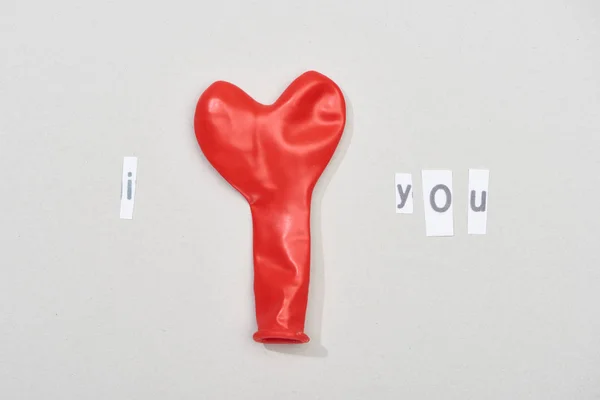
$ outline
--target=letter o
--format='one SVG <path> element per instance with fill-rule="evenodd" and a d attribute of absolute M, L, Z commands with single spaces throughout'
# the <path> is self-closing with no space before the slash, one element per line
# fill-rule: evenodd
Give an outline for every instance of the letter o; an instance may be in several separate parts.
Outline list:
<path fill-rule="evenodd" d="M 430 203 L 433 210 L 440 213 L 447 211 L 451 207 L 452 197 L 451 192 L 447 186 L 442 184 L 438 184 L 431 189 L 430 196 Z M 438 190 L 444 190 L 446 197 L 446 202 L 443 207 L 438 207 L 435 200 L 435 196 Z"/>

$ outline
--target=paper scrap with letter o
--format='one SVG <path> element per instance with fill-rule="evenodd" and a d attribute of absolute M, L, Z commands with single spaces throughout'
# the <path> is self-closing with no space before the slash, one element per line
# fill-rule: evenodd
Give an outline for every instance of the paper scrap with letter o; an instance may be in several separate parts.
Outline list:
<path fill-rule="evenodd" d="M 453 236 L 453 208 L 452 179 L 452 170 L 422 170 L 422 176 L 424 211 L 427 236 Z"/>
<path fill-rule="evenodd" d="M 136 182 L 137 176 L 137 157 L 124 157 L 122 179 L 120 213 L 120 219 L 133 219 L 133 214 Z"/>

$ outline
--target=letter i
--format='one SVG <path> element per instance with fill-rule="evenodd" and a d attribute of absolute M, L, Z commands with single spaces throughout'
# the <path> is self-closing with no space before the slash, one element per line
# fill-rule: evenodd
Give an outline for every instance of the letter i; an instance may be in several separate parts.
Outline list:
<path fill-rule="evenodd" d="M 131 176 L 132 178 L 132 173 L 130 172 L 128 172 L 127 189 L 127 199 L 130 200 L 131 200 L 132 196 L 132 181 Z"/>

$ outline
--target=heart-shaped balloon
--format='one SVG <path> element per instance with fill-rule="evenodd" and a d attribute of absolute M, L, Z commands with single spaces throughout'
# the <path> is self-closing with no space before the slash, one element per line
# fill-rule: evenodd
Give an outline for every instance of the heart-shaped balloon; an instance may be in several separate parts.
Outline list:
<path fill-rule="evenodd" d="M 253 221 L 254 287 L 258 330 L 254 335 L 254 340 L 265 343 L 304 343 L 310 341 L 304 330 L 310 270 L 310 207 L 313 188 L 334 153 L 344 129 L 346 117 L 345 101 L 340 89 L 332 80 L 317 72 L 309 71 L 294 80 L 274 104 L 268 105 L 260 104 L 235 85 L 221 81 L 213 83 L 201 96 L 197 105 L 194 123 L 197 140 L 205 156 L 217 171 L 246 198 L 250 205 Z"/>

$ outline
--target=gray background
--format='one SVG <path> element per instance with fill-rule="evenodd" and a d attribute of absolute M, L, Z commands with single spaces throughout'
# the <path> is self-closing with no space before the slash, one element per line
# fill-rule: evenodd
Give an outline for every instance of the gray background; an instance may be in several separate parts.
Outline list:
<path fill-rule="evenodd" d="M 600 4 L 595 0 L 305 1 L 150 1 L 0 0 L 0 398 L 5 399 L 462 399 L 600 399 L 600 264 L 598 232 L 600 97 Z M 262 102 L 272 102 L 293 78 L 309 68 L 327 74 L 342 87 L 348 102 L 349 122 L 340 148 L 317 188 L 313 206 L 313 276 L 306 332 L 314 339 L 309 345 L 282 347 L 254 343 L 250 217 L 247 204 L 204 160 L 193 135 L 192 122 L 197 97 L 213 80 L 224 79 L 238 84 Z M 420 172 L 424 168 L 452 169 L 454 176 L 455 237 L 425 237 Z M 467 170 L 482 167 L 491 170 L 488 236 L 466 235 Z M 132 222 L 118 219 L 122 157 L 139 156 L 136 206 Z M 412 172 L 415 185 L 415 214 L 394 214 L 394 172 Z"/>

